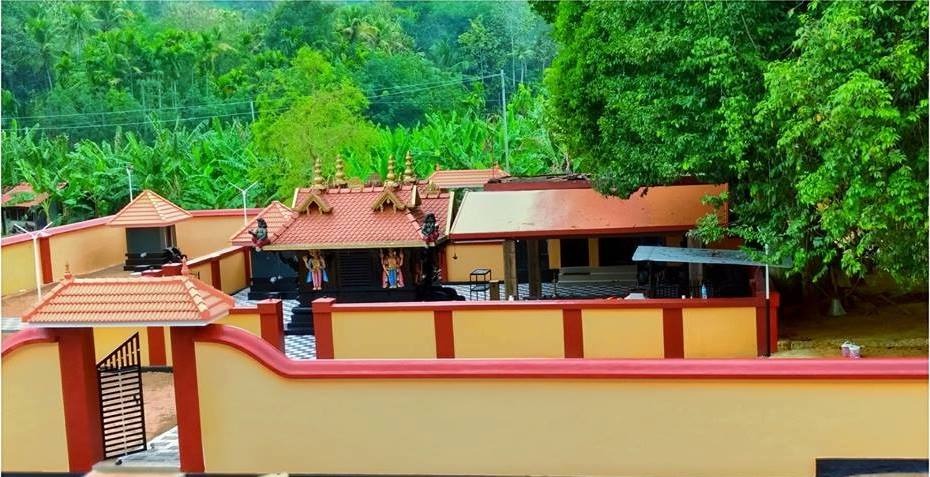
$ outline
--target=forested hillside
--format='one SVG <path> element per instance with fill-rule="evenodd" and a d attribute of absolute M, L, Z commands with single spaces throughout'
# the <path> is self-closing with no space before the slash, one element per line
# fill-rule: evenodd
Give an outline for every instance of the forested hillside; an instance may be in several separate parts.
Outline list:
<path fill-rule="evenodd" d="M 3 185 L 26 181 L 64 203 L 59 224 L 114 212 L 128 202 L 127 165 L 132 165 L 134 189 L 151 188 L 187 208 L 236 207 L 242 202 L 235 187 L 259 181 L 250 198 L 253 205 L 289 198 L 294 186 L 308 184 L 313 157 L 321 157 L 330 171 L 336 153 L 346 158 L 348 175 L 367 179 L 372 172 L 386 173 L 387 156 L 413 152 L 421 177 L 438 165 L 447 168 L 487 167 L 497 162 L 518 174 L 536 174 L 560 167 L 563 156 L 543 129 L 541 76 L 555 52 L 548 25 L 525 3 L 461 2 L 189 2 L 108 0 L 79 2 L 2 2 Z M 501 87 L 506 87 L 510 158 L 504 158 L 501 113 Z M 59 191 L 54 185 L 65 180 L 69 186 Z"/>

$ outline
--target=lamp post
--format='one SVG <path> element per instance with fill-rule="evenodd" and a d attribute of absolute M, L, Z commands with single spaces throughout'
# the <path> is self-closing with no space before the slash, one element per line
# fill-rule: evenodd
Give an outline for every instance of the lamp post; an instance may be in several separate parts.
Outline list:
<path fill-rule="evenodd" d="M 128 181 L 129 191 L 130 203 L 133 199 L 132 174 L 132 164 L 127 164 L 126 169 L 126 170 L 128 177 Z"/>
<path fill-rule="evenodd" d="M 258 184 L 257 181 L 246 187 L 242 188 L 238 186 L 227 180 L 228 183 L 240 191 L 242 196 L 243 208 L 243 221 L 244 225 L 248 223 L 247 214 L 247 194 L 248 190 Z"/>
<path fill-rule="evenodd" d="M 39 231 L 29 231 L 17 224 L 13 224 L 16 228 L 30 236 L 33 243 L 35 272 L 36 288 L 37 300 L 41 300 L 42 292 L 41 293 L 42 285 L 41 260 L 38 242 L 39 237 L 43 235 L 45 230 L 52 225 L 53 221 L 51 221 Z"/>

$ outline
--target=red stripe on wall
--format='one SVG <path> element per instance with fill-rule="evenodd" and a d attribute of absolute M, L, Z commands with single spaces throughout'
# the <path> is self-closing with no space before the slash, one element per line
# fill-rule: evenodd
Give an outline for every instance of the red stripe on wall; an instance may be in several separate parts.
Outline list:
<path fill-rule="evenodd" d="M 165 331 L 164 327 L 147 327 L 146 330 L 148 343 L 149 365 L 152 366 L 167 366 Z"/>
<path fill-rule="evenodd" d="M 53 279 L 52 264 L 50 254 L 50 238 L 46 236 L 39 237 L 38 242 L 41 265 L 42 277 L 42 283 L 45 284 L 52 283 Z"/>
<path fill-rule="evenodd" d="M 436 354 L 437 358 L 455 358 L 454 345 L 454 337 L 453 318 L 452 311 L 448 310 L 434 310 L 434 321 L 436 348 Z"/>
<path fill-rule="evenodd" d="M 563 309 L 563 316 L 564 354 L 565 358 L 584 358 L 583 330 L 581 309 Z"/>
<path fill-rule="evenodd" d="M 663 313 L 664 358 L 684 358 L 684 348 L 682 310 L 679 308 L 664 308 Z"/>
<path fill-rule="evenodd" d="M 198 388 L 194 336 L 197 330 L 193 327 L 174 327 L 170 332 L 173 358 L 174 389 L 178 427 L 180 455 L 180 470 L 185 473 L 204 472 L 204 464 L 199 396 Z"/>
<path fill-rule="evenodd" d="M 312 310 L 314 326 L 314 334 L 316 341 L 316 355 L 317 359 L 334 359 L 334 348 L 331 309 L 335 299 L 331 298 L 321 298 L 316 300 L 312 304 Z"/>
<path fill-rule="evenodd" d="M 70 472 L 88 473 L 103 456 L 101 420 L 93 332 L 92 328 L 55 329 L 59 343 L 59 355 L 62 385 L 62 394 L 69 465 Z"/>
<path fill-rule="evenodd" d="M 210 262 L 211 272 L 212 286 L 220 291 L 222 288 L 222 281 L 221 277 L 220 260 L 216 259 Z"/>

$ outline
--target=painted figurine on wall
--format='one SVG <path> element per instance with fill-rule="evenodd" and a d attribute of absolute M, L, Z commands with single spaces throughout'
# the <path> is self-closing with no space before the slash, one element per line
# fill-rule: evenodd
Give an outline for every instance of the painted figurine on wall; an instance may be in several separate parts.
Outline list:
<path fill-rule="evenodd" d="M 383 288 L 400 288 L 404 287 L 403 274 L 401 268 L 403 265 L 403 256 L 394 249 L 389 249 L 386 255 L 382 252 L 381 255 L 381 261 L 383 269 L 382 282 Z"/>
<path fill-rule="evenodd" d="M 425 217 L 420 231 L 424 241 L 426 242 L 428 246 L 435 246 L 435 242 L 439 235 L 439 228 L 437 224 L 436 218 L 433 213 L 428 213 Z"/>
<path fill-rule="evenodd" d="M 262 251 L 262 247 L 269 244 L 267 225 L 266 221 L 262 218 L 257 218 L 257 228 L 254 230 L 250 230 L 249 233 L 252 237 L 252 242 L 256 251 Z"/>
<path fill-rule="evenodd" d="M 322 290 L 323 283 L 328 281 L 328 277 L 326 273 L 326 262 L 319 250 L 313 250 L 308 255 L 303 257 L 303 259 L 308 271 L 306 283 L 312 283 L 312 290 Z"/>

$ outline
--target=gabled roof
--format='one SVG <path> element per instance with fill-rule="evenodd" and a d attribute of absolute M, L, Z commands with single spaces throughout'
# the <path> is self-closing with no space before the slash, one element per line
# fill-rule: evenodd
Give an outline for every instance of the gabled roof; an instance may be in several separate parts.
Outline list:
<path fill-rule="evenodd" d="M 687 185 L 680 186 L 650 187 L 644 196 L 642 188 L 625 199 L 604 196 L 592 189 L 564 189 L 470 192 L 464 197 L 450 235 L 454 239 L 531 238 L 556 238 L 564 236 L 578 236 L 638 234 L 687 231 L 694 228 L 699 218 L 714 211 L 712 207 L 701 202 L 704 195 L 717 195 L 727 190 L 727 185 Z M 726 223 L 727 217 L 724 209 L 719 218 Z"/>
<path fill-rule="evenodd" d="M 252 245 L 252 238 L 249 232 L 257 227 L 257 221 L 260 217 L 265 220 L 268 227 L 268 231 L 269 239 L 274 241 L 283 229 L 288 223 L 300 214 L 296 211 L 291 209 L 278 201 L 273 201 L 270 205 L 261 210 L 247 225 L 237 231 L 230 239 L 231 243 L 235 245 Z"/>
<path fill-rule="evenodd" d="M 35 194 L 32 186 L 27 183 L 21 183 L 14 186 L 2 194 L 2 200 L 0 200 L 0 206 L 9 207 L 30 208 L 42 204 L 48 197 L 48 193 L 43 193 Z M 67 186 L 67 182 L 58 184 L 58 190 Z"/>
<path fill-rule="evenodd" d="M 291 213 L 274 223 L 266 217 L 271 243 L 262 250 L 285 250 L 420 247 L 425 245 L 420 229 L 427 214 L 434 213 L 442 238 L 447 234 L 452 195 L 447 192 L 437 192 L 427 193 L 428 186 L 424 181 L 414 185 L 403 185 L 395 187 L 391 193 L 384 195 L 385 187 L 343 188 L 331 188 L 316 192 L 310 188 L 300 188 L 295 191 L 293 204 L 304 204 L 311 193 L 318 193 L 332 209 L 327 213 L 301 213 L 288 209 Z M 237 245 L 251 245 L 251 237 L 247 231 L 255 227 L 254 222 L 233 237 L 232 242 Z M 394 196 L 403 207 L 396 210 L 387 204 L 383 209 L 374 207 L 381 197 Z M 413 187 L 418 188 L 419 206 L 413 206 L 407 199 L 413 198 Z"/>
<path fill-rule="evenodd" d="M 315 190 L 311 193 L 306 195 L 301 203 L 297 205 L 295 209 L 298 213 L 303 212 L 308 212 L 311 205 L 316 205 L 320 213 L 326 213 L 330 212 L 332 208 L 317 190 Z"/>
<path fill-rule="evenodd" d="M 235 304 L 233 298 L 194 277 L 187 275 L 179 275 L 159 277 L 139 277 L 84 279 L 68 276 L 36 305 L 23 314 L 22 320 L 33 326 L 62 327 L 115 326 L 151 326 L 155 325 L 192 326 L 205 325 L 226 315 Z"/>
<path fill-rule="evenodd" d="M 483 186 L 491 179 L 496 179 L 509 177 L 509 173 L 501 169 L 496 165 L 489 169 L 447 170 L 439 170 L 430 175 L 429 180 L 436 186 L 443 189 L 470 188 L 479 188 Z"/>
<path fill-rule="evenodd" d="M 161 196 L 150 190 L 145 190 L 109 220 L 108 225 L 131 228 L 152 227 L 163 227 L 191 218 L 191 214 Z"/>

